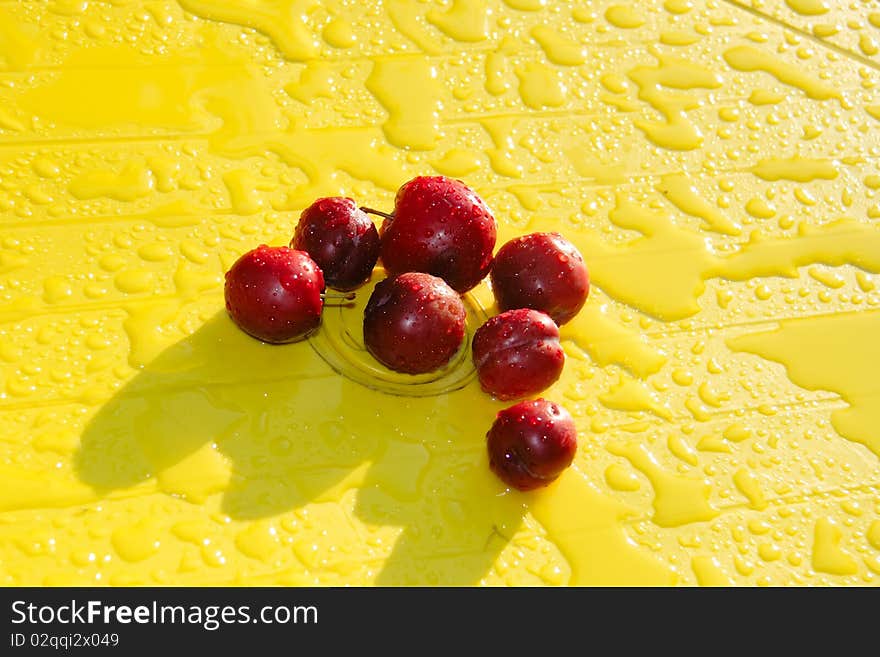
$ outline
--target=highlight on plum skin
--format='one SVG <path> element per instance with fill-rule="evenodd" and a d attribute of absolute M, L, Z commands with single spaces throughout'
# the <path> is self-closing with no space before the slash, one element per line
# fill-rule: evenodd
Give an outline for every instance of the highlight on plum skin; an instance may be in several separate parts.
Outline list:
<path fill-rule="evenodd" d="M 553 402 L 540 398 L 535 400 L 523 401 L 499 412 L 487 435 L 487 444 L 490 468 L 504 483 L 520 491 L 528 491 L 544 487 L 555 481 L 571 464 L 577 451 L 577 429 L 571 416 L 565 408 Z"/>
<path fill-rule="evenodd" d="M 320 326 L 323 303 L 324 278 L 321 270 L 306 252 L 281 246 L 273 247 L 263 244 L 241 256 L 226 273 L 224 292 L 227 312 L 237 326 L 250 335 L 267 343 L 280 344 L 298 341 L 306 337 Z"/>
<path fill-rule="evenodd" d="M 473 360 L 482 389 L 500 400 L 507 401 L 534 395 L 546 389 L 558 380 L 563 370 L 565 355 L 559 340 L 559 328 L 547 314 L 533 309 L 515 309 L 507 311 L 489 319 L 476 331 L 472 344 Z"/>

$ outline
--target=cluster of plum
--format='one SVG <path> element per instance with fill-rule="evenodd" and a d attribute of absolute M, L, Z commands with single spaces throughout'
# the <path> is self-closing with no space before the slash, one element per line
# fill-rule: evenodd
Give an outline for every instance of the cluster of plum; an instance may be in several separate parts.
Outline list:
<path fill-rule="evenodd" d="M 575 317 L 589 294 L 589 276 L 580 252 L 558 233 L 531 233 L 506 242 L 493 257 L 497 226 L 491 211 L 477 194 L 460 181 L 441 176 L 421 176 L 406 182 L 398 191 L 392 214 L 358 206 L 351 198 L 320 198 L 301 214 L 289 247 L 260 246 L 242 256 L 226 274 L 225 294 L 228 313 L 242 330 L 267 343 L 285 343 L 300 340 L 319 328 L 327 287 L 337 290 L 344 299 L 353 299 L 353 290 L 367 282 L 380 258 L 388 277 L 376 285 L 365 308 L 363 322 L 364 343 L 369 353 L 390 369 L 407 374 L 424 374 L 445 366 L 461 348 L 466 332 L 466 311 L 461 296 L 488 276 L 500 312 L 476 330 L 472 344 L 473 360 L 482 389 L 502 401 L 532 397 L 557 381 L 565 363 L 557 327 Z M 547 485 L 569 466 L 575 456 L 577 432 L 570 414 L 558 404 L 541 398 L 520 402 L 499 412 L 487 436 L 491 469 L 506 483 L 522 491 Z M 384 217 L 379 232 L 368 214 Z"/>

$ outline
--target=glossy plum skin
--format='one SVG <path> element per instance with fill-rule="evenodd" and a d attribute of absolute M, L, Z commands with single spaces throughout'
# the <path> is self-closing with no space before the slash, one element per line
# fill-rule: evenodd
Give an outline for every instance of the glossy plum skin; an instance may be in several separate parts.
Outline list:
<path fill-rule="evenodd" d="M 531 308 L 545 312 L 560 326 L 573 318 L 583 306 L 589 294 L 589 275 L 582 256 L 574 245 L 557 233 L 533 233 L 510 240 L 503 245 L 496 254 L 491 274 L 491 283 L 499 308 L 504 311 L 516 308 Z"/>
<path fill-rule="evenodd" d="M 448 363 L 460 348 L 465 335 L 466 312 L 460 297 L 441 279 L 426 273 L 410 272 L 383 280 L 377 284 L 365 308 L 364 315 L 364 341 L 368 351 L 380 362 L 395 371 L 410 374 L 420 374 L 433 371 Z"/>
<path fill-rule="evenodd" d="M 577 429 L 571 416 L 564 408 L 553 402 L 538 399 L 521 402 L 499 412 L 487 435 L 488 452 L 492 471 L 508 485 L 522 491 L 532 490 L 549 485 L 572 463 L 577 449 Z"/>
<path fill-rule="evenodd" d="M 537 394 L 553 384 L 560 377 L 565 361 L 564 352 L 560 344 L 558 327 L 549 316 L 542 312 L 524 308 L 510 310 L 491 318 L 476 331 L 472 345 L 473 358 L 482 390 L 501 400 L 511 400 Z"/>
<path fill-rule="evenodd" d="M 277 344 L 298 341 L 319 327 L 323 305 L 324 278 L 320 269 L 307 253 L 289 248 L 260 245 L 237 260 L 225 275 L 225 297 L 227 310 L 232 319 L 243 331 L 265 342 Z"/>
<path fill-rule="evenodd" d="M 383 221 L 381 232 L 381 261 L 390 275 L 411 271 L 426 272 L 442 278 L 457 292 L 463 293 L 477 285 L 489 272 L 496 240 L 497 228 L 494 216 L 479 196 L 460 181 L 441 176 L 430 177 L 422 176 L 410 180 L 397 191 L 394 213 Z"/>
<path fill-rule="evenodd" d="M 350 198 L 336 197 L 319 198 L 302 212 L 290 245 L 291 248 L 307 252 L 322 270 L 327 286 L 338 290 L 347 291 L 357 288 L 368 280 L 378 259 L 380 247 L 379 234 L 371 219 Z"/>

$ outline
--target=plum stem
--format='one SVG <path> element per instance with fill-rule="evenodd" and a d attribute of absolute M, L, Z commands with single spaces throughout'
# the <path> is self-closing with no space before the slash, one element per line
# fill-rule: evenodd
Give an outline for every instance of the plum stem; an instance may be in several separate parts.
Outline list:
<path fill-rule="evenodd" d="M 335 292 L 325 292 L 320 295 L 322 300 L 327 301 L 327 300 L 336 301 L 352 301 L 356 299 L 356 292 L 347 292 L 343 293 Z"/>
<path fill-rule="evenodd" d="M 366 207 L 360 207 L 359 209 L 364 212 L 369 214 L 373 214 L 382 217 L 386 219 L 393 219 L 393 215 L 388 213 Z"/>

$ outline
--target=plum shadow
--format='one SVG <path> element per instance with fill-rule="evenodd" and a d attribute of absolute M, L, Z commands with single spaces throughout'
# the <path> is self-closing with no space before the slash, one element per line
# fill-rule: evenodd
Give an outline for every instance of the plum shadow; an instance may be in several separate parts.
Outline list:
<path fill-rule="evenodd" d="M 390 556 L 383 560 L 376 582 L 382 585 L 471 585 L 484 577 L 521 523 L 526 510 L 520 496 L 508 494 L 487 468 L 484 435 L 500 406 L 481 393 L 476 382 L 457 392 L 432 398 L 404 398 L 370 390 L 333 372 L 306 342 L 280 346 L 265 345 L 239 331 L 223 312 L 218 312 L 193 333 L 163 351 L 109 399 L 86 424 L 74 461 L 76 476 L 102 496 L 155 478 L 162 490 L 200 504 L 213 495 L 222 495 L 221 509 L 235 520 L 246 521 L 272 517 L 313 503 L 337 502 L 352 491 L 354 517 L 377 530 L 399 527 Z M 221 481 L 198 481 L 203 466 L 192 466 L 192 482 L 188 462 L 213 449 L 225 457 L 232 474 Z M 485 426 L 464 427 L 456 418 L 485 417 Z M 361 530 L 352 540 L 366 541 Z"/>

